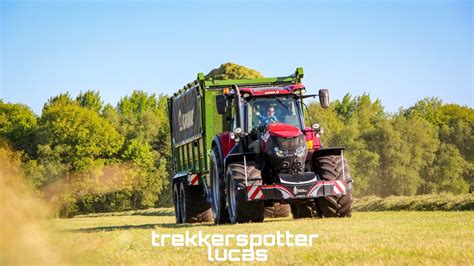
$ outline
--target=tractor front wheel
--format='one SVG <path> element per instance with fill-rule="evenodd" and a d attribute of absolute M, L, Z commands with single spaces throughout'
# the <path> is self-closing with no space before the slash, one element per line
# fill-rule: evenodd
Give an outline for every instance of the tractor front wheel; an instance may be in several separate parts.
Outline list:
<path fill-rule="evenodd" d="M 233 224 L 237 223 L 258 222 L 262 222 L 264 219 L 264 202 L 259 200 L 253 201 L 247 201 L 247 187 L 245 183 L 246 175 L 248 184 L 257 185 L 261 185 L 261 181 L 260 170 L 257 169 L 253 163 L 249 163 L 245 166 L 243 162 L 238 162 L 236 163 L 231 163 L 227 168 L 227 185 L 226 187 L 229 216 L 230 222 Z"/>
<path fill-rule="evenodd" d="M 349 171 L 349 167 L 347 162 L 342 156 L 336 155 L 330 155 L 326 156 L 322 156 L 316 159 L 315 164 L 315 170 L 320 176 L 324 180 L 328 181 L 345 180 L 346 184 L 346 194 L 342 195 L 321 197 L 317 199 L 318 209 L 318 213 L 320 217 L 350 217 L 352 212 L 352 204 L 353 200 L 352 195 L 352 178 Z"/>

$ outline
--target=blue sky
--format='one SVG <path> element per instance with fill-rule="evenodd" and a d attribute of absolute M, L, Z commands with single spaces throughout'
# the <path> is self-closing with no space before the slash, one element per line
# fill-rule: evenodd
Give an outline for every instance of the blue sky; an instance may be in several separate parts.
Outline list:
<path fill-rule="evenodd" d="M 233 62 L 253 68 L 268 76 L 281 76 L 291 74 L 297 66 L 303 66 L 305 71 L 305 84 L 312 93 L 321 88 L 329 88 L 332 99 L 339 99 L 348 92 L 355 96 L 367 91 L 374 98 L 380 98 L 388 111 L 396 111 L 401 106 L 408 107 L 423 97 L 432 96 L 439 97 L 445 102 L 474 106 L 473 91 L 473 1 L 224 1 L 188 1 L 184 2 L 172 1 L 0 1 L 1 35 L 0 98 L 6 101 L 26 103 L 38 114 L 49 97 L 68 91 L 74 96 L 87 89 L 99 90 L 104 101 L 114 104 L 122 97 L 137 89 L 155 93 L 171 93 L 196 77 L 197 72 L 207 72 L 225 62 Z"/>

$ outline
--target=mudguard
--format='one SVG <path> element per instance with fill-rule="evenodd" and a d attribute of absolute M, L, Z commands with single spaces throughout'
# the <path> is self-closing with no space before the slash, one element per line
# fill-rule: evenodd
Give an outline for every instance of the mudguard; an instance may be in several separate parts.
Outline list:
<path fill-rule="evenodd" d="M 173 182 L 175 182 L 180 179 L 185 180 L 187 181 L 187 185 L 190 186 L 194 186 L 202 183 L 204 182 L 199 180 L 201 180 L 201 175 L 197 174 L 190 173 L 184 172 L 178 172 L 177 174 L 172 177 Z"/>
<path fill-rule="evenodd" d="M 313 151 L 312 157 L 317 157 L 331 155 L 341 155 L 345 148 L 341 147 L 332 147 L 330 148 L 323 148 L 319 149 L 314 152 Z"/>

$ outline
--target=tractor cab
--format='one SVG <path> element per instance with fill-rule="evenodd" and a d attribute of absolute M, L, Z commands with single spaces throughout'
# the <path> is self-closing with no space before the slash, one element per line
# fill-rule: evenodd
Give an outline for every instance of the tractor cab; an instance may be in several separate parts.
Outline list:
<path fill-rule="evenodd" d="M 271 184 L 279 181 L 277 177 L 282 173 L 294 174 L 307 172 L 311 153 L 316 149 L 321 147 L 318 128 L 304 127 L 303 98 L 314 97 L 318 95 L 304 95 L 305 87 L 301 84 L 277 87 L 241 87 L 233 86 L 232 89 L 224 88 L 223 95 L 227 101 L 223 114 L 229 116 L 227 120 L 232 121 L 232 126 L 229 133 L 231 138 L 236 143 L 230 154 L 252 154 L 253 159 L 262 171 L 262 176 L 264 183 Z M 328 102 L 326 90 L 320 90 L 321 103 Z"/>
<path fill-rule="evenodd" d="M 301 109 L 301 105 L 293 95 L 276 95 L 278 96 L 256 97 L 252 97 L 247 100 L 244 110 L 244 115 L 245 119 L 244 123 L 246 128 L 249 133 L 256 132 L 263 132 L 264 130 L 269 124 L 277 123 L 287 124 L 303 130 L 304 123 Z"/>

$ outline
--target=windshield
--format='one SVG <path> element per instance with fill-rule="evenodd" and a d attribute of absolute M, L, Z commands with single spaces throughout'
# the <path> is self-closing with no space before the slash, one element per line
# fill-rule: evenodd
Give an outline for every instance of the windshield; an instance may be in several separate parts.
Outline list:
<path fill-rule="evenodd" d="M 248 128 L 249 132 L 256 129 L 262 129 L 267 124 L 276 122 L 290 124 L 302 129 L 299 114 L 298 105 L 293 96 L 287 95 L 289 96 L 267 97 L 259 97 L 251 98 L 248 103 Z"/>

